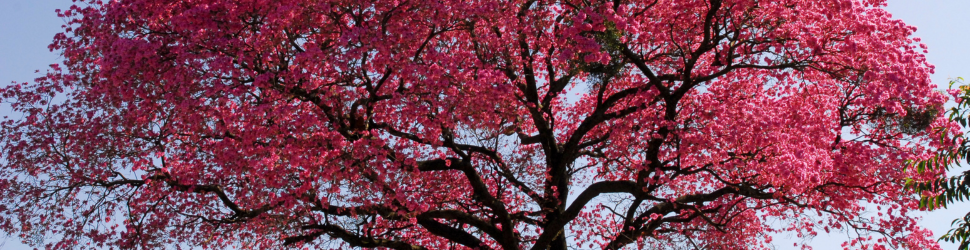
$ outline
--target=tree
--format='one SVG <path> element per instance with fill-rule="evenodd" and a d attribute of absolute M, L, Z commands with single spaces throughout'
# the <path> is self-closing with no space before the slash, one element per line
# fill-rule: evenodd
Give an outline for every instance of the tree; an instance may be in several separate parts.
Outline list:
<path fill-rule="evenodd" d="M 914 161 L 910 161 L 910 165 L 920 173 L 946 171 L 958 166 L 970 159 L 970 144 L 967 140 L 968 134 L 963 131 L 968 126 L 970 111 L 970 86 L 964 84 L 962 78 L 951 79 L 949 92 L 958 103 L 946 112 L 946 117 L 953 123 L 951 126 L 936 128 L 940 131 L 942 144 L 952 144 L 952 147 L 945 147 L 932 157 Z M 920 207 L 926 209 L 932 209 L 946 208 L 948 204 L 970 200 L 970 171 L 965 171 L 952 176 L 940 176 L 934 179 L 920 181 L 914 180 L 909 181 L 908 186 L 921 193 Z M 939 239 L 953 243 L 959 243 L 958 249 L 963 250 L 970 249 L 970 212 L 961 219 L 956 219 L 951 223 L 953 227 Z"/>
<path fill-rule="evenodd" d="M 905 186 L 905 180 L 927 181 L 940 175 L 906 170 L 903 159 L 926 159 L 945 147 L 934 128 L 950 124 L 937 111 L 946 100 L 928 80 L 934 67 L 926 62 L 912 27 L 890 17 L 881 1 L 762 1 L 740 0 L 569 1 L 211 0 L 179 1 L 131 0 L 101 2 L 94 0 L 59 12 L 69 23 L 56 38 L 50 48 L 61 51 L 65 61 L 36 82 L 11 85 L 0 92 L 20 118 L 3 121 L 3 166 L 0 170 L 0 229 L 22 237 L 50 233 L 50 247 L 67 248 L 83 243 L 93 247 L 148 248 L 176 245 L 209 248 L 274 248 L 503 249 L 632 248 L 765 249 L 780 232 L 808 238 L 822 231 L 846 232 L 853 238 L 846 247 L 924 249 L 938 247 L 927 230 L 917 227 L 908 213 L 918 208 L 918 199 Z"/>

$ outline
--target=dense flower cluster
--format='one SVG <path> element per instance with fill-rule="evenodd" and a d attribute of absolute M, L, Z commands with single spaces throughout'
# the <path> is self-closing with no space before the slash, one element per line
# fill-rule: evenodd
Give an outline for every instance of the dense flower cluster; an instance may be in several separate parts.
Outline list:
<path fill-rule="evenodd" d="M 177 245 L 211 248 L 348 247 L 407 249 L 503 249 L 630 248 L 767 249 L 778 232 L 806 236 L 846 230 L 853 238 L 845 247 L 869 249 L 927 249 L 939 247 L 909 216 L 919 201 L 904 189 L 905 179 L 930 179 L 941 173 L 906 171 L 904 159 L 924 159 L 942 146 L 931 128 L 953 126 L 935 112 L 948 97 L 933 91 L 924 45 L 910 35 L 916 29 L 890 17 L 880 0 L 616 0 L 612 1 L 544 0 L 180 0 L 89 1 L 58 13 L 70 22 L 50 47 L 63 53 L 65 63 L 34 83 L 14 84 L 0 93 L 23 116 L 2 122 L 0 182 L 0 230 L 26 237 L 47 231 L 52 248 L 65 248 L 77 244 L 131 248 Z"/>

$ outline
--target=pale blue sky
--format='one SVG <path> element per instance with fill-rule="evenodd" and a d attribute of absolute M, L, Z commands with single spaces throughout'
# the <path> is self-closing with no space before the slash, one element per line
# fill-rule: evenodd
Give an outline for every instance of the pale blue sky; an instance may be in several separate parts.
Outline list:
<path fill-rule="evenodd" d="M 50 63 L 58 63 L 60 59 L 57 54 L 49 51 L 47 46 L 64 21 L 55 16 L 54 9 L 67 9 L 71 4 L 71 0 L 0 0 L 0 84 L 6 85 L 12 81 L 24 82 L 42 76 L 34 70 L 44 71 Z M 964 0 L 890 0 L 888 9 L 894 16 L 918 28 L 917 34 L 929 47 L 928 60 L 937 67 L 932 81 L 945 87 L 948 78 L 957 76 L 970 77 L 970 30 L 970 21 L 965 17 L 970 11 L 970 1 Z M 942 235 L 950 226 L 950 221 L 961 216 L 970 210 L 970 204 L 964 203 L 952 206 L 948 209 L 921 213 L 924 216 L 921 225 L 934 231 L 937 236 Z M 838 249 L 846 236 L 832 235 L 817 237 L 809 242 L 817 249 Z M 0 237 L 0 249 L 18 250 L 30 248 L 19 243 L 19 239 L 11 238 L 4 240 Z M 779 249 L 795 249 L 789 244 L 778 244 Z M 943 243 L 944 249 L 956 249 L 956 245 Z"/>

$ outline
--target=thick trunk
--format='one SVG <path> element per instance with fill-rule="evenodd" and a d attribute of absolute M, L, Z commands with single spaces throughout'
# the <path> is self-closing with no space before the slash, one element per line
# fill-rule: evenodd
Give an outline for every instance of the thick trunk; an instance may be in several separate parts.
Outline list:
<path fill-rule="evenodd" d="M 565 235 L 565 231 L 563 233 L 553 240 L 553 241 L 550 245 L 549 250 L 566 250 L 567 248 L 567 243 Z"/>

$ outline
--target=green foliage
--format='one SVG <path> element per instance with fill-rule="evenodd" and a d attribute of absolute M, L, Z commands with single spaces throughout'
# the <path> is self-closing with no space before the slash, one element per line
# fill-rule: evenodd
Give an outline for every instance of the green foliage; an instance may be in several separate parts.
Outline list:
<path fill-rule="evenodd" d="M 601 50 L 609 54 L 610 58 L 609 62 L 605 64 L 598 62 L 584 62 L 579 58 L 581 70 L 590 74 L 591 83 L 595 85 L 607 82 L 612 78 L 620 74 L 627 63 L 622 52 L 624 44 L 620 40 L 623 36 L 623 32 L 616 28 L 615 24 L 611 22 L 605 22 L 606 30 L 601 32 L 591 32 L 591 36 L 600 44 Z"/>
<path fill-rule="evenodd" d="M 921 107 L 914 105 L 905 107 L 906 112 L 903 116 L 897 113 L 892 113 L 884 108 L 880 108 L 874 111 L 872 115 L 883 121 L 887 126 L 883 128 L 890 131 L 899 132 L 911 135 L 921 133 L 929 129 L 932 124 L 935 120 L 939 113 L 943 111 L 942 107 L 936 106 Z"/>
<path fill-rule="evenodd" d="M 941 237 L 941 240 L 954 243 L 959 242 L 960 244 L 958 249 L 962 250 L 967 249 L 970 245 L 970 241 L 968 241 L 968 236 L 970 236 L 970 212 L 961 219 L 955 219 L 950 225 L 954 227 Z"/>
<path fill-rule="evenodd" d="M 965 171 L 958 175 L 950 177 L 943 177 L 929 182 L 907 181 L 907 186 L 921 193 L 920 207 L 931 210 L 945 208 L 950 204 L 970 200 L 970 171 Z M 942 149 L 940 153 L 926 160 L 908 162 L 911 168 L 921 173 L 940 169 L 949 170 L 953 167 L 959 166 L 961 162 L 970 159 L 970 135 L 959 131 L 952 131 L 940 130 L 940 140 L 945 144 L 955 140 L 959 142 L 955 147 Z M 956 96 L 959 102 L 956 106 L 948 110 L 945 114 L 949 120 L 958 123 L 965 128 L 968 124 L 968 115 L 970 115 L 970 86 L 963 84 L 963 78 L 956 78 L 949 83 L 951 91 L 958 90 Z M 958 250 L 970 250 L 970 211 L 961 219 L 955 219 L 951 224 L 952 228 L 940 238 L 943 242 L 960 243 Z M 924 126 L 928 126 L 927 119 L 933 110 L 912 112 L 912 118 L 909 113 L 901 119 L 896 128 L 904 132 Z M 932 113 L 933 117 L 938 113 Z"/>
<path fill-rule="evenodd" d="M 940 195 L 930 196 L 925 196 L 921 197 L 920 206 L 929 209 L 946 208 L 948 204 L 970 200 L 970 172 L 963 172 L 961 175 L 943 178 L 927 183 L 914 183 L 910 186 L 918 190 L 935 191 L 943 191 Z"/>
<path fill-rule="evenodd" d="M 908 108 L 906 115 L 900 116 L 896 119 L 895 128 L 898 131 L 909 134 L 914 134 L 927 130 L 942 109 L 935 107 L 929 107 L 924 109 Z"/>

